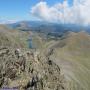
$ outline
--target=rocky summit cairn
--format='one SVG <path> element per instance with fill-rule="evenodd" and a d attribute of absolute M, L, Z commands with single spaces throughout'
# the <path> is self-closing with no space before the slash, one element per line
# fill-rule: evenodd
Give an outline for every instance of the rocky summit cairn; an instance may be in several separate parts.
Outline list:
<path fill-rule="evenodd" d="M 19 90 L 65 90 L 65 81 L 63 76 L 61 76 L 60 69 L 57 65 L 50 60 L 47 60 L 44 55 L 40 56 L 40 54 L 36 52 L 25 51 L 23 50 L 10 48 L 8 47 L 0 47 L 0 88 L 8 87 L 9 88 L 17 88 Z"/>

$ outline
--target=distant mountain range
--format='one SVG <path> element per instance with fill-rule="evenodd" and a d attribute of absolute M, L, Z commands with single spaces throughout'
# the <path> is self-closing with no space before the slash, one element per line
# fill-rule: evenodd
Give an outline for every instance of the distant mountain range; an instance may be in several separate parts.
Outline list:
<path fill-rule="evenodd" d="M 73 24 L 63 24 L 51 23 L 40 21 L 22 21 L 14 23 L 10 24 L 6 24 L 9 26 L 15 29 L 19 29 L 25 31 L 29 31 L 29 30 L 33 31 L 42 32 L 46 33 L 45 32 L 49 33 L 50 32 L 58 32 L 56 33 L 61 32 L 72 31 L 76 32 L 81 31 L 85 31 L 90 32 L 90 26 L 84 26 Z"/>

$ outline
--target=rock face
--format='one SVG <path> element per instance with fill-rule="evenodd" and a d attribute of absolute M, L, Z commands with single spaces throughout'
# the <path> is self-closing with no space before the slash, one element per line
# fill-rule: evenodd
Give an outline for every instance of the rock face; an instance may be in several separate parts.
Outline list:
<path fill-rule="evenodd" d="M 61 72 L 59 67 L 53 62 L 51 61 L 53 60 L 47 60 L 47 58 L 43 55 L 38 54 L 40 53 L 28 51 L 23 50 L 15 49 L 8 47 L 6 47 L 2 46 L 4 47 L 0 47 L 0 87 L 2 88 L 6 87 L 13 88 L 17 88 L 19 90 L 66 90 L 64 84 L 65 86 L 65 82 L 64 77 L 60 72 Z"/>

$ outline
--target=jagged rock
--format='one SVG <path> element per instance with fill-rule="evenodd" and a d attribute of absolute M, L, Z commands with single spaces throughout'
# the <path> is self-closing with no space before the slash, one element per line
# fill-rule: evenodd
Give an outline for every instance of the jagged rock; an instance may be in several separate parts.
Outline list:
<path fill-rule="evenodd" d="M 63 84 L 64 82 L 65 84 L 64 79 L 63 81 L 62 79 L 63 83 L 61 83 L 61 77 L 60 68 L 51 60 L 47 60 L 47 59 L 44 55 L 36 54 L 36 52 L 28 53 L 26 52 L 28 51 L 17 51 L 17 52 L 15 51 L 16 49 L 6 47 L 2 47 L 4 48 L 0 49 L 0 63 L 1 61 L 0 68 L 0 86 L 1 88 L 6 86 L 9 87 L 16 87 L 20 90 L 65 90 L 65 88 Z"/>

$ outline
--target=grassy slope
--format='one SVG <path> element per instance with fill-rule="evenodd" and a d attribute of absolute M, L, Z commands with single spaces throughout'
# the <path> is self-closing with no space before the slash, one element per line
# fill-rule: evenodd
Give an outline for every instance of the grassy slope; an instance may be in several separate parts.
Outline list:
<path fill-rule="evenodd" d="M 62 71 L 63 69 L 64 74 L 69 82 L 70 87 L 69 85 L 70 88 L 71 86 L 71 90 L 90 90 L 90 36 L 84 32 L 80 32 L 80 33 L 73 35 L 72 35 L 69 37 L 64 41 L 66 45 L 62 48 L 59 47 L 55 49 L 55 52 L 53 56 L 52 57 L 55 62 L 62 67 Z"/>
<path fill-rule="evenodd" d="M 36 37 L 36 41 L 40 41 L 41 43 L 38 42 L 39 46 L 40 45 L 44 47 L 40 48 L 41 50 L 41 55 L 42 53 L 46 54 L 50 48 L 54 48 L 54 53 L 51 57 L 51 61 L 52 60 L 60 66 L 62 71 L 64 74 L 68 83 L 67 87 L 68 89 L 69 90 L 90 90 L 90 36 L 85 32 L 80 32 L 78 33 L 70 33 L 67 37 L 67 38 L 63 40 L 59 40 L 57 41 L 53 40 L 46 42 L 44 42 L 43 38 L 42 41 L 39 37 L 38 40 Z"/>
<path fill-rule="evenodd" d="M 7 46 L 17 48 L 27 48 L 28 46 L 27 41 L 26 41 L 28 38 L 28 34 L 27 33 L 16 30 L 13 30 L 3 25 L 0 25 L 0 46 Z"/>

